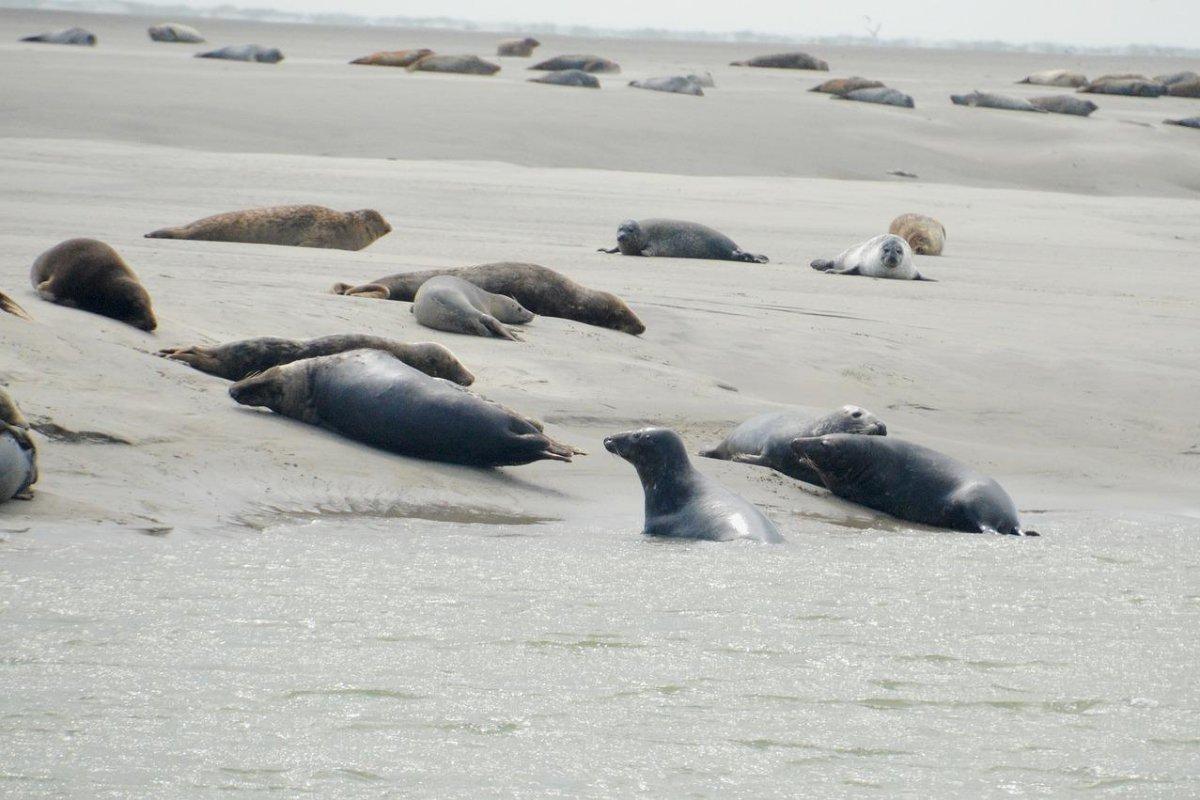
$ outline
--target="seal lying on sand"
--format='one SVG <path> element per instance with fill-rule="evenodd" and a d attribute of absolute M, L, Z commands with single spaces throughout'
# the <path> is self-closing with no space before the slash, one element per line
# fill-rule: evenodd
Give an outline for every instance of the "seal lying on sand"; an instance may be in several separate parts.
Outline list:
<path fill-rule="evenodd" d="M 944 247 L 946 236 L 944 225 L 932 218 L 921 214 L 909 213 L 896 217 L 889 226 L 889 233 L 897 235 L 905 240 L 915 254 L 928 255 L 940 255 Z"/>
<path fill-rule="evenodd" d="M 987 93 L 981 93 L 976 91 L 968 94 L 950 96 L 951 100 L 955 105 L 1041 113 L 1048 113 L 1043 109 L 1039 108 L 1025 99 Z"/>
<path fill-rule="evenodd" d="M 628 85 L 632 87 L 671 93 L 677 93 L 703 97 L 704 92 L 699 84 L 689 77 L 681 76 L 669 76 L 630 81 Z"/>
<path fill-rule="evenodd" d="M 528 79 L 529 82 L 556 85 L 590 88 L 600 88 L 600 82 L 594 75 L 580 70 L 564 70 L 550 72 L 542 76 Z"/>
<path fill-rule="evenodd" d="M 97 42 L 97 38 L 93 33 L 81 28 L 74 27 L 54 32 L 48 32 L 23 38 L 19 41 L 71 45 L 94 46 Z"/>
<path fill-rule="evenodd" d="M 684 76 L 703 88 L 715 88 L 715 80 L 709 71 L 702 73 L 690 73 Z"/>
<path fill-rule="evenodd" d="M 407 67 L 421 59 L 434 54 L 432 50 L 425 48 L 394 51 L 381 51 L 353 60 L 350 64 L 383 66 L 390 67 Z"/>
<path fill-rule="evenodd" d="M 887 429 L 883 421 L 870 412 L 857 406 L 848 405 L 817 419 L 793 412 L 769 412 L 755 416 L 735 428 L 720 444 L 699 453 L 703 457 L 734 461 L 768 467 L 798 480 L 817 485 L 823 485 L 818 475 L 809 465 L 798 458 L 791 445 L 795 439 L 820 436 L 833 433 L 886 436 Z"/>
<path fill-rule="evenodd" d="M 912 249 L 904 239 L 894 234 L 882 234 L 847 250 L 832 260 L 814 260 L 811 264 L 813 269 L 831 274 L 850 275 L 863 275 L 867 277 L 931 281 L 919 274 L 914 266 Z"/>
<path fill-rule="evenodd" d="M 549 439 L 529 420 L 456 384 L 430 377 L 380 350 L 358 350 L 350 352 L 296 361 L 239 381 L 229 388 L 230 396 L 241 405 L 259 406 L 397 454 L 436 461 L 484 467 L 525 464 L 540 460 L 570 461 L 579 450 Z"/>
<path fill-rule="evenodd" d="M 737 66 L 824 71 L 830 70 L 827 62 L 802 52 L 787 53 L 757 56 L 747 60 L 731 62 L 730 66 Z"/>
<path fill-rule="evenodd" d="M 860 77 L 831 79 L 813 87 L 808 91 L 838 95 L 843 95 L 861 89 L 885 88 L 885 85 L 881 82 Z"/>
<path fill-rule="evenodd" d="M 454 275 L 487 291 L 511 297 L 531 312 L 541 316 L 562 318 L 637 335 L 643 333 L 646 327 L 620 298 L 610 293 L 587 288 L 556 272 L 540 265 L 509 262 L 502 262 L 472 267 L 401 273 L 385 277 L 371 283 L 353 287 L 344 283 L 334 284 L 332 293 L 370 298 L 411 301 L 424 282 L 437 275 Z"/>
<path fill-rule="evenodd" d="M 1100 108 L 1094 102 L 1078 98 L 1071 95 L 1050 96 L 1030 98 L 1029 102 L 1036 107 L 1045 111 L 1053 113 L 1087 117 Z"/>
<path fill-rule="evenodd" d="M 175 43 L 202 43 L 206 40 L 194 27 L 177 23 L 163 23 L 148 27 L 148 35 L 153 41 Z"/>
<path fill-rule="evenodd" d="M 534 49 L 540 45 L 539 41 L 531 37 L 526 37 L 522 39 L 509 40 L 499 43 L 497 50 L 497 56 L 516 57 L 530 57 Z"/>
<path fill-rule="evenodd" d="M 1089 82 L 1083 74 L 1067 70 L 1060 69 L 1056 70 L 1047 70 L 1031 74 L 1017 83 L 1061 87 L 1077 88 L 1085 85 Z"/>
<path fill-rule="evenodd" d="M 427 279 L 416 292 L 411 310 L 420 324 L 436 330 L 513 340 L 518 340 L 517 336 L 502 323 L 523 324 L 534 319 L 534 315 L 509 296 L 488 292 L 455 275 L 441 275 Z"/>
<path fill-rule="evenodd" d="M 1154 81 L 1170 87 L 1176 84 L 1200 80 L 1200 75 L 1192 71 L 1182 71 L 1179 72 L 1156 76 L 1154 77 Z"/>
<path fill-rule="evenodd" d="M 1172 119 L 1164 120 L 1164 124 L 1194 128 L 1200 128 L 1200 116 L 1180 119 Z"/>
<path fill-rule="evenodd" d="M 31 272 L 31 283 L 41 297 L 48 301 L 113 318 L 146 331 L 153 331 L 157 325 L 149 295 L 134 273 L 112 247 L 96 239 L 78 238 L 65 241 L 41 254 L 34 262 Z"/>
<path fill-rule="evenodd" d="M 609 436 L 604 441 L 605 448 L 635 466 L 643 487 L 645 498 L 644 534 L 665 537 L 717 541 L 748 539 L 771 543 L 784 541 L 775 525 L 755 506 L 695 469 L 689 459 L 682 440 L 674 431 L 663 428 L 647 428 Z"/>
<path fill-rule="evenodd" d="M 1167 93 L 1168 89 L 1165 85 L 1152 81 L 1144 76 L 1124 75 L 1115 75 L 1111 76 L 1103 76 L 1077 90 L 1082 93 L 1094 93 L 1133 96 L 1148 97 L 1158 97 Z"/>
<path fill-rule="evenodd" d="M 925 447 L 889 437 L 832 434 L 819 437 L 798 439 L 792 444 L 796 454 L 817 472 L 823 485 L 838 497 L 912 522 L 963 531 L 1037 536 L 1036 532 L 1022 530 L 1017 510 L 1011 498 L 996 481 L 945 455 Z"/>
<path fill-rule="evenodd" d="M 232 381 L 237 381 L 268 369 L 301 360 L 362 349 L 372 349 L 386 352 L 412 367 L 432 377 L 445 379 L 464 386 L 472 385 L 474 377 L 448 348 L 433 342 L 407 343 L 370 335 L 342 334 L 303 340 L 294 340 L 272 337 L 263 337 L 210 346 L 198 345 L 163 349 L 158 352 L 159 356 L 185 363 L 199 371 Z"/>
<path fill-rule="evenodd" d="M 32 319 L 25 310 L 4 292 L 0 292 L 0 311 L 14 315 L 31 321 Z"/>
<path fill-rule="evenodd" d="M 15 403 L 4 390 L 0 388 L 0 503 L 13 499 L 32 499 L 32 485 L 36 483 L 38 478 L 36 446 L 30 436 L 28 424 Z"/>
<path fill-rule="evenodd" d="M 592 55 L 562 55 L 544 61 L 530 67 L 529 70 L 555 71 L 566 70 L 580 70 L 590 73 L 618 73 L 622 70 L 617 63 L 608 59 Z"/>
<path fill-rule="evenodd" d="M 865 88 L 853 90 L 842 94 L 833 94 L 833 99 L 889 105 L 907 108 L 914 108 L 915 104 L 912 97 L 895 89 L 887 87 L 878 87 L 876 88 Z"/>
<path fill-rule="evenodd" d="M 416 60 L 406 68 L 410 71 L 418 71 L 459 74 L 492 75 L 500 71 L 501 66 L 472 55 L 442 55 L 432 54 Z"/>
<path fill-rule="evenodd" d="M 1200 78 L 1179 82 L 1172 84 L 1168 87 L 1168 95 L 1175 97 L 1200 98 Z"/>
<path fill-rule="evenodd" d="M 665 219 L 625 220 L 618 228 L 617 247 L 609 249 L 600 248 L 600 252 L 635 256 L 685 258 L 723 260 L 756 263 L 767 263 L 768 259 L 765 255 L 757 255 L 742 251 L 730 238 L 709 227 L 693 222 Z"/>
<path fill-rule="evenodd" d="M 230 46 L 203 53 L 199 53 L 194 57 L 264 63 L 278 63 L 284 59 L 282 52 L 277 48 L 268 48 L 255 44 Z"/>
<path fill-rule="evenodd" d="M 183 226 L 162 229 L 146 234 L 144 238 L 181 239 L 353 250 L 361 250 L 393 230 L 379 212 L 372 209 L 342 212 L 315 205 L 269 207 L 228 212 L 204 218 Z"/>

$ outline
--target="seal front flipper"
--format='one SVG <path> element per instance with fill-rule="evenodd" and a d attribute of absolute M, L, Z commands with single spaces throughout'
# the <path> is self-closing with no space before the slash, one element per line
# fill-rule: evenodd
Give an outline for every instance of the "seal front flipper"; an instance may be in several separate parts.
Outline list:
<path fill-rule="evenodd" d="M 620 252 L 619 246 L 610 249 L 602 248 L 598 248 L 598 252 L 601 252 L 609 254 L 616 254 Z"/>

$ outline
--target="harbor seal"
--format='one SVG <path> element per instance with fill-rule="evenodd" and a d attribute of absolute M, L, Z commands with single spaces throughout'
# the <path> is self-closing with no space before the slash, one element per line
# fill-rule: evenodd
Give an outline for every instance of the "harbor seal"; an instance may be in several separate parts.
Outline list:
<path fill-rule="evenodd" d="M 93 33 L 78 27 L 73 27 L 54 32 L 47 32 L 23 38 L 19 41 L 28 42 L 88 46 L 96 46 L 97 38 Z"/>
<path fill-rule="evenodd" d="M 257 373 L 295 361 L 362 349 L 372 349 L 386 352 L 412 367 L 432 377 L 445 379 L 464 386 L 474 383 L 474 377 L 449 349 L 440 344 L 429 342 L 407 343 L 370 335 L 342 334 L 303 340 L 292 340 L 274 337 L 262 337 L 209 346 L 197 345 L 162 349 L 156 355 L 184 363 L 199 371 L 232 381 L 238 381 Z"/>
<path fill-rule="evenodd" d="M 534 315 L 509 296 L 488 292 L 455 275 L 442 275 L 428 278 L 416 292 L 411 310 L 419 324 L 437 330 L 518 341 L 517 336 L 502 323 L 523 324 L 534 319 Z"/>
<path fill-rule="evenodd" d="M 531 37 L 526 37 L 522 39 L 509 40 L 499 43 L 497 50 L 497 55 L 507 57 L 530 57 L 534 49 L 540 45 L 539 41 Z"/>
<path fill-rule="evenodd" d="M 1094 93 L 1146 97 L 1158 97 L 1167 93 L 1169 87 L 1138 75 L 1114 75 L 1103 76 L 1076 90 L 1082 93 Z"/>
<path fill-rule="evenodd" d="M 296 205 L 249 209 L 213 215 L 179 227 L 165 228 L 146 234 L 144 238 L 180 239 L 352 250 L 361 250 L 393 230 L 379 212 L 372 209 L 342 212 L 315 205 Z"/>
<path fill-rule="evenodd" d="M 1088 80 L 1083 74 L 1065 69 L 1054 69 L 1034 73 L 1017 82 L 1021 84 L 1026 84 L 1073 88 L 1078 88 L 1087 84 Z"/>
<path fill-rule="evenodd" d="M 1164 124 L 1193 128 L 1200 128 L 1200 116 L 1195 117 L 1178 119 L 1170 119 L 1164 120 Z"/>
<path fill-rule="evenodd" d="M 1153 80 L 1169 87 L 1179 83 L 1185 83 L 1195 81 L 1200 81 L 1200 75 L 1193 71 L 1181 71 L 1179 72 L 1155 76 Z"/>
<path fill-rule="evenodd" d="M 393 67 L 407 67 L 419 60 L 428 56 L 434 55 L 434 51 L 427 48 L 393 51 L 378 51 L 367 56 L 361 57 L 350 62 L 351 64 Z"/>
<path fill-rule="evenodd" d="M 1043 109 L 1038 107 L 1025 99 L 975 91 L 968 94 L 951 95 L 950 99 L 955 105 L 1039 113 L 1048 113 Z"/>
<path fill-rule="evenodd" d="M 600 88 L 600 82 L 593 74 L 579 70 L 563 70 L 561 71 L 553 71 L 541 76 L 528 79 L 528 82 L 556 85 L 590 88 Z"/>
<path fill-rule="evenodd" d="M 1036 532 L 1023 530 L 1013 500 L 995 480 L 946 455 L 925 447 L 889 437 L 831 434 L 819 437 L 798 439 L 792 444 L 796 454 L 817 472 L 825 488 L 841 498 L 912 522 L 962 531 L 1037 536 Z"/>
<path fill-rule="evenodd" d="M 882 234 L 845 251 L 832 260 L 814 260 L 811 264 L 813 269 L 831 274 L 848 275 L 861 275 L 878 278 L 933 281 L 920 275 L 913 263 L 913 251 L 905 239 L 893 234 Z"/>
<path fill-rule="evenodd" d="M 665 428 L 647 428 L 609 436 L 603 442 L 607 450 L 631 463 L 636 469 L 644 491 L 645 515 L 643 533 L 650 536 L 716 541 L 746 539 L 769 543 L 784 541 L 775 525 L 755 506 L 692 467 L 681 437 L 675 432 Z"/>
<path fill-rule="evenodd" d="M 857 77 L 830 79 L 810 89 L 808 91 L 837 95 L 843 95 L 861 89 L 867 89 L 886 88 L 883 82 Z"/>
<path fill-rule="evenodd" d="M 0 292 L 0 311 L 31 321 L 33 320 L 23 308 L 4 292 Z"/>
<path fill-rule="evenodd" d="M 1036 107 L 1051 113 L 1081 116 L 1086 117 L 1098 110 L 1099 106 L 1089 100 L 1084 100 L 1072 95 L 1049 96 L 1030 98 L 1029 102 Z"/>
<path fill-rule="evenodd" d="M 499 65 L 484 60 L 474 55 L 442 55 L 432 54 L 419 59 L 408 65 L 407 70 L 412 71 L 418 71 L 457 74 L 465 74 L 489 76 L 499 72 L 501 68 Z"/>
<path fill-rule="evenodd" d="M 722 260 L 755 263 L 768 263 L 766 255 L 756 255 L 743 251 L 728 237 L 709 227 L 693 222 L 665 219 L 650 219 L 639 221 L 630 219 L 621 223 L 618 229 L 617 247 L 609 249 L 600 248 L 600 252 L 633 256 L 684 258 Z"/>
<path fill-rule="evenodd" d="M 888 87 L 878 87 L 876 88 L 865 88 L 853 90 L 842 94 L 833 94 L 833 99 L 888 105 L 906 108 L 915 108 L 915 103 L 912 97 L 895 89 Z"/>
<path fill-rule="evenodd" d="M 621 69 L 618 63 L 598 56 L 590 55 L 561 55 L 541 62 L 528 68 L 532 70 L 548 71 L 579 70 L 590 73 L 619 73 Z"/>
<path fill-rule="evenodd" d="M 667 77 L 659 77 L 630 81 L 628 85 L 635 88 L 640 88 L 648 90 L 697 96 L 703 96 L 704 92 L 700 85 L 689 77 L 681 76 L 669 76 Z"/>
<path fill-rule="evenodd" d="M 157 325 L 150 297 L 134 272 L 114 249 L 105 243 L 94 239 L 78 238 L 65 241 L 42 253 L 35 261 L 31 270 L 31 282 L 40 297 L 48 301 L 116 319 L 146 331 L 153 331 Z"/>
<path fill-rule="evenodd" d="M 1168 86 L 1168 94 L 1173 97 L 1200 98 L 1200 78 L 1190 80 L 1177 82 Z"/>
<path fill-rule="evenodd" d="M 423 283 L 437 275 L 453 275 L 469 282 L 486 291 L 511 297 L 531 312 L 541 316 L 562 318 L 636 335 L 643 333 L 646 327 L 622 299 L 610 293 L 588 288 L 553 270 L 539 265 L 510 262 L 501 262 L 465 268 L 431 270 L 395 274 L 355 287 L 344 283 L 335 284 L 331 291 L 336 294 L 411 302 Z"/>
<path fill-rule="evenodd" d="M 154 41 L 172 43 L 205 43 L 205 38 L 193 27 L 178 23 L 163 23 L 157 25 L 153 25 L 148 28 L 148 35 Z"/>
<path fill-rule="evenodd" d="M 37 449 L 30 435 L 30 427 L 16 404 L 4 390 L 0 388 L 0 503 L 13 499 L 32 500 L 32 486 L 38 481 Z"/>
<path fill-rule="evenodd" d="M 704 72 L 702 73 L 690 73 L 684 76 L 703 88 L 715 88 L 715 80 L 710 72 Z"/>
<path fill-rule="evenodd" d="M 282 53 L 278 48 L 268 48 L 255 44 L 222 47 L 216 50 L 195 54 L 196 58 L 204 58 L 275 64 L 285 59 Z"/>
<path fill-rule="evenodd" d="M 731 432 L 718 445 L 698 453 L 703 457 L 768 467 L 798 480 L 819 486 L 823 485 L 818 474 L 806 463 L 799 459 L 792 447 L 794 439 L 820 436 L 832 433 L 886 436 L 887 428 L 883 421 L 870 412 L 857 406 L 848 405 L 818 418 L 789 411 L 763 413 L 745 421 Z"/>
<path fill-rule="evenodd" d="M 747 60 L 730 62 L 731 66 L 808 70 L 815 71 L 828 71 L 829 67 L 827 62 L 802 52 L 785 53 L 757 56 Z"/>
<path fill-rule="evenodd" d="M 241 380 L 230 387 L 229 394 L 238 404 L 265 407 L 281 415 L 326 428 L 348 438 L 401 455 L 442 462 L 483 467 L 524 465 L 539 460 L 569 461 L 581 451 L 550 439 L 525 417 L 453 383 L 430 377 L 380 350 L 359 350 L 296 361 Z"/>
<path fill-rule="evenodd" d="M 926 215 L 907 213 L 896 217 L 889 226 L 889 233 L 900 236 L 907 242 L 915 254 L 940 256 L 944 248 L 946 233 L 944 226 L 938 221 Z"/>

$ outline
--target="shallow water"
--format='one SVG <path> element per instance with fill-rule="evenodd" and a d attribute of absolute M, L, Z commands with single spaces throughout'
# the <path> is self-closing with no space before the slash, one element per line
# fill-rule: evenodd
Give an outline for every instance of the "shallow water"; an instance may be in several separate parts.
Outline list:
<path fill-rule="evenodd" d="M 787 546 L 655 542 L 624 530 L 582 529 L 560 522 L 501 524 L 337 516 L 214 533 L 177 531 L 154 537 L 112 531 L 0 530 L 0 797 L 404 796 L 409 797 L 1183 797 L 1200 795 L 1199 522 L 1176 517 L 1115 523 L 1047 513 L 1034 518 L 1042 539 L 838 528 L 795 519 Z"/>

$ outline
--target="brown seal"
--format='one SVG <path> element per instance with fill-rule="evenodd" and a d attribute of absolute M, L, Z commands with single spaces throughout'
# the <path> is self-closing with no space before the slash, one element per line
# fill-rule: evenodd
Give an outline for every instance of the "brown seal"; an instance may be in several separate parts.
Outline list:
<path fill-rule="evenodd" d="M 940 255 L 944 247 L 946 236 L 945 228 L 940 222 L 928 216 L 912 213 L 906 213 L 895 218 L 889 228 L 889 233 L 897 235 L 906 240 L 915 254 L 928 255 Z"/>
<path fill-rule="evenodd" d="M 1024 84 L 1039 85 L 1072 88 L 1078 88 L 1088 84 L 1088 79 L 1081 73 L 1063 69 L 1053 69 L 1032 73 L 1017 83 Z"/>
<path fill-rule="evenodd" d="M 830 79 L 814 87 L 808 91 L 838 95 L 843 95 L 861 89 L 882 88 L 886 85 L 881 82 L 860 77 Z"/>
<path fill-rule="evenodd" d="M 426 48 L 394 51 L 381 51 L 353 60 L 350 64 L 371 65 L 393 67 L 408 67 L 420 59 L 435 54 L 432 50 Z"/>
<path fill-rule="evenodd" d="M 153 331 L 157 325 L 150 297 L 136 275 L 112 247 L 96 239 L 78 238 L 65 241 L 46 251 L 35 260 L 31 272 L 31 283 L 42 298 L 48 301 L 113 318 L 147 331 Z"/>
<path fill-rule="evenodd" d="M 31 321 L 32 319 L 25 310 L 4 292 L 0 292 L 0 311 L 2 311 Z"/>
<path fill-rule="evenodd" d="M 381 350 L 432 377 L 441 378 L 469 387 L 474 381 L 474 377 L 449 349 L 440 344 L 428 342 L 407 343 L 370 335 L 341 334 L 305 340 L 294 340 L 272 337 L 263 337 L 210 346 L 200 345 L 163 349 L 158 352 L 159 356 L 183 362 L 202 372 L 233 381 L 239 381 L 253 374 L 295 361 L 361 349 Z"/>
<path fill-rule="evenodd" d="M 351 250 L 361 250 L 393 230 L 379 212 L 372 209 L 342 212 L 314 205 L 268 207 L 230 212 L 207 217 L 183 226 L 162 229 L 146 234 L 146 238 L 201 240 Z"/>
<path fill-rule="evenodd" d="M 422 284 L 433 276 L 454 275 L 490 292 L 511 297 L 532 313 L 542 316 L 563 318 L 637 335 L 643 333 L 646 327 L 622 299 L 610 293 L 587 288 L 559 273 L 540 265 L 510 262 L 500 262 L 458 269 L 443 269 L 394 274 L 370 283 L 357 286 L 339 283 L 332 287 L 332 293 L 370 298 L 411 301 Z"/>
<path fill-rule="evenodd" d="M 827 62 L 802 52 L 785 53 L 757 56 L 747 60 L 731 62 L 730 66 L 743 66 L 750 67 L 828 71 L 829 67 Z"/>
<path fill-rule="evenodd" d="M 539 41 L 531 37 L 526 37 L 522 39 L 508 40 L 501 43 L 497 49 L 497 55 L 511 57 L 530 57 L 534 49 L 540 45 Z"/>

